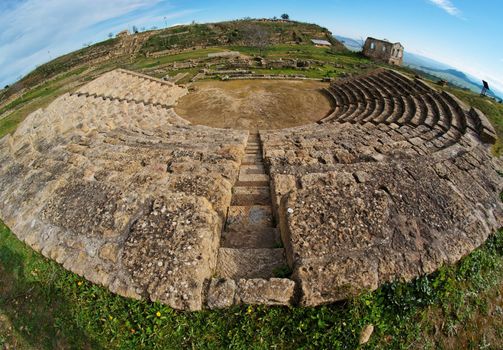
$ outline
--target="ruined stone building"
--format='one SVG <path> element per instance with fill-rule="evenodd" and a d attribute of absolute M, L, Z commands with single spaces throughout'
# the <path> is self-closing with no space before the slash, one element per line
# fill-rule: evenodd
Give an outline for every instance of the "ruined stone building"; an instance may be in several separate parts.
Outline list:
<path fill-rule="evenodd" d="M 368 57 L 374 59 L 383 61 L 389 64 L 396 65 L 402 65 L 403 59 L 404 47 L 399 43 L 392 43 L 386 40 L 381 40 L 370 37 L 366 39 L 366 41 L 363 50 L 363 54 Z"/>

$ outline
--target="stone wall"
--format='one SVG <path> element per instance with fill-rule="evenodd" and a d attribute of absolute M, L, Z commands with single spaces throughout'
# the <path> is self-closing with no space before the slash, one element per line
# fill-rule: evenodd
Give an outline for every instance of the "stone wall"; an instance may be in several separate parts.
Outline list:
<path fill-rule="evenodd" d="M 403 57 L 404 49 L 402 45 L 398 43 L 392 43 L 385 41 L 372 38 L 367 38 L 363 48 L 363 54 L 368 57 L 374 59 L 378 60 L 383 61 L 389 64 L 402 66 L 403 61 Z"/>

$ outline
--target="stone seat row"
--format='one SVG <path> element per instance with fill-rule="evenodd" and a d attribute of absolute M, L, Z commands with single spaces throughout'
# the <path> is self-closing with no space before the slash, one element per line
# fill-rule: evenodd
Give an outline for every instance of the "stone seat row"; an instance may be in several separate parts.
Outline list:
<path fill-rule="evenodd" d="M 77 93 L 84 93 L 93 94 L 101 96 L 119 98 L 127 100 L 131 100 L 142 101 L 146 103 L 170 106 L 174 104 L 178 98 L 186 94 L 186 90 L 171 83 L 166 82 L 134 73 L 121 70 L 115 70 L 105 74 L 88 84 L 78 89 Z"/>
<path fill-rule="evenodd" d="M 12 140 L 17 140 L 17 135 L 23 135 L 24 139 L 19 141 L 26 142 L 38 135 L 44 135 L 44 137 L 58 137 L 68 132 L 79 132 L 84 134 L 95 131 L 101 132 L 114 129 L 119 126 L 131 129 L 151 130 L 155 130 L 163 125 L 168 126 L 176 125 L 180 127 L 189 123 L 181 118 L 171 109 L 167 109 L 157 106 L 138 103 L 98 98 L 90 96 L 83 96 L 66 94 L 58 98 L 57 102 L 52 104 L 45 110 L 39 110 L 28 117 L 31 122 L 29 129 L 24 130 L 24 125 L 19 126 L 23 132 L 13 134 Z M 57 133 L 50 132 L 55 129 Z"/>
<path fill-rule="evenodd" d="M 396 280 L 410 280 L 420 275 L 430 273 L 445 263 L 454 263 L 480 244 L 503 223 L 503 208 L 500 198 L 502 180 L 500 175 L 501 163 L 491 156 L 488 145 L 496 141 L 496 135 L 490 123 L 480 111 L 466 106 L 450 94 L 437 92 L 418 81 L 407 90 L 407 78 L 391 72 L 385 74 L 378 72 L 371 77 L 348 80 L 335 85 L 331 92 L 337 102 L 335 113 L 329 121 L 294 128 L 261 132 L 264 161 L 269 170 L 273 205 L 280 227 L 288 263 L 293 273 L 292 277 L 299 285 L 300 305 L 316 305 L 340 300 L 364 290 L 372 290 L 384 283 Z M 396 86 L 385 79 L 400 80 Z"/>
<path fill-rule="evenodd" d="M 414 95 L 432 92 L 432 88 L 417 80 L 413 81 L 399 73 L 391 70 L 378 70 L 375 72 L 354 78 L 347 78 L 336 82 L 332 85 L 332 89 L 336 91 L 336 99 L 339 105 L 355 103 L 368 99 L 378 99 L 384 97 L 396 97 L 402 95 Z"/>
<path fill-rule="evenodd" d="M 297 130 L 293 133 L 268 133 L 263 135 L 264 149 L 264 155 L 272 168 L 298 167 L 298 171 L 302 172 L 302 166 L 320 166 L 326 170 L 328 165 L 332 165 L 371 161 L 382 161 L 386 159 L 407 158 L 418 156 L 430 155 L 454 147 L 459 144 L 470 147 L 477 135 L 472 131 L 464 135 L 453 128 L 447 132 L 437 126 L 433 128 L 424 125 L 417 127 L 381 124 L 377 125 L 369 123 L 361 125 L 335 122 Z"/>
<path fill-rule="evenodd" d="M 374 98 L 348 97 L 354 90 L 355 84 L 349 83 L 339 85 L 335 84 L 331 86 L 330 91 L 336 102 L 335 111 L 321 122 L 328 122 L 333 121 L 363 123 L 367 122 L 405 125 L 406 124 L 418 125 L 425 124 L 433 127 L 437 122 L 447 130 L 452 126 L 463 133 L 468 125 L 473 127 L 473 123 L 467 118 L 468 111 L 459 105 L 454 97 L 447 93 L 439 93 L 433 90 L 428 93 L 413 95 L 402 95 L 386 96 L 378 93 Z"/>
<path fill-rule="evenodd" d="M 398 280 L 411 280 L 417 276 L 430 273 L 443 264 L 452 264 L 483 242 L 487 236 L 502 224 L 502 207 L 498 199 L 501 181 L 497 173 L 498 167 L 491 161 L 486 149 L 477 147 L 437 157 L 403 159 L 391 162 L 364 162 L 324 168 L 303 166 L 303 172 L 298 172 L 298 167 L 282 168 L 271 166 L 272 185 L 282 227 L 282 232 L 290 268 L 294 271 L 293 277 L 300 285 L 301 305 L 315 305 L 343 299 L 362 290 L 374 289 L 383 283 Z"/>
<path fill-rule="evenodd" d="M 130 297 L 149 297 L 182 309 L 201 309 L 204 283 L 213 276 L 218 252 L 220 233 L 231 198 L 231 189 L 239 174 L 239 164 L 244 155 L 247 132 L 189 125 L 172 110 L 155 105 L 92 95 L 66 94 L 53 101 L 49 107 L 29 115 L 13 135 L 3 138 L 0 144 L 0 211 L 2 218 L 18 237 L 43 254 L 93 282 L 106 285 L 111 291 Z"/>
<path fill-rule="evenodd" d="M 377 124 L 388 124 L 409 125 L 418 126 L 423 124 L 433 127 L 437 124 L 447 131 L 452 127 L 463 133 L 469 124 L 473 129 L 474 123 L 468 116 L 468 112 L 457 105 L 452 103 L 448 95 L 433 93 L 433 94 L 401 96 L 389 98 L 367 100 L 353 104 L 337 107 L 335 113 L 328 118 L 324 119 L 323 122 L 337 121 L 341 122 L 360 123 L 364 123 L 369 122 Z"/>

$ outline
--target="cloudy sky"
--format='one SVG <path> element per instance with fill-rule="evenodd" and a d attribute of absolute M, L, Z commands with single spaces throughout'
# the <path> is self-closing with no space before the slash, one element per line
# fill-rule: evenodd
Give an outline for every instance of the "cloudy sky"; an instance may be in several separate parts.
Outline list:
<path fill-rule="evenodd" d="M 501 42 L 503 35 L 503 1 L 499 0 L 383 0 L 379 1 L 359 0 L 300 1 L 268 0 L 241 1 L 157 0 L 0 0 L 0 85 L 10 84 L 48 60 L 80 48 L 85 43 L 103 41 L 110 32 L 114 33 L 133 26 L 150 28 L 154 26 L 161 27 L 194 21 L 208 22 L 247 17 L 274 17 L 286 12 L 292 19 L 316 23 L 328 28 L 334 33 L 359 39 L 369 36 L 379 37 L 402 42 L 408 51 L 421 54 L 448 64 L 489 82 L 503 92 L 503 46 Z"/>

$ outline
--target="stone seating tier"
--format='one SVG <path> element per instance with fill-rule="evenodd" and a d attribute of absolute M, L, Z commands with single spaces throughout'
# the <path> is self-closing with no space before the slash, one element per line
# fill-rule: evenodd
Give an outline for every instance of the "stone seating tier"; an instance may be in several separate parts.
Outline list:
<path fill-rule="evenodd" d="M 64 267 L 123 296 L 159 301 L 178 309 L 225 308 L 239 303 L 313 306 L 337 301 L 394 280 L 409 280 L 456 261 L 483 243 L 503 222 L 501 162 L 492 156 L 488 146 L 496 140 L 496 133 L 485 116 L 446 92 L 439 92 L 420 80 L 412 80 L 396 71 L 380 69 L 367 75 L 338 81 L 327 89 L 327 95 L 334 100 L 334 111 L 318 123 L 250 135 L 247 131 L 223 129 L 194 125 L 176 115 L 172 107 L 187 89 L 127 70 L 114 70 L 28 116 L 13 134 L 0 139 L 0 217 L 20 239 Z M 287 270 L 294 271 L 288 278 L 276 278 Z"/>

